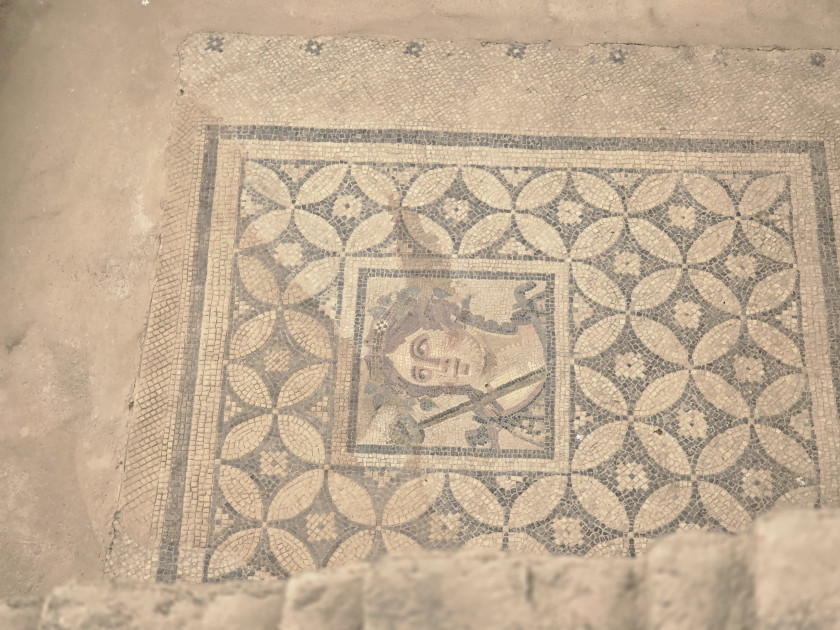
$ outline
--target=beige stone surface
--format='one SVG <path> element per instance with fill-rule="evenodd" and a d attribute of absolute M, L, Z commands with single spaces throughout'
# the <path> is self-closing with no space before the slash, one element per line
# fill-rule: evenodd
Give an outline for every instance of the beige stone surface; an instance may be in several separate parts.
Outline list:
<path fill-rule="evenodd" d="M 488 627 L 509 630 L 525 627 L 534 620 L 530 615 L 528 559 L 489 551 L 477 551 L 448 557 L 442 554 L 425 556 L 416 555 L 387 557 L 375 565 L 365 583 L 364 600 L 365 627 L 374 630 L 421 630 L 426 628 L 475 630 Z"/>
<path fill-rule="evenodd" d="M 776 513 L 757 523 L 754 532 L 755 607 L 759 627 L 768 630 L 787 628 L 807 628 L 817 630 L 840 628 L 840 563 L 837 556 L 840 549 L 840 515 L 837 510 L 819 511 L 815 513 L 789 510 Z"/>
<path fill-rule="evenodd" d="M 366 571 L 365 565 L 359 564 L 335 570 L 325 570 L 301 574 L 298 578 L 288 583 L 283 618 L 283 626 L 285 630 L 305 630 L 322 627 L 338 630 L 360 630 L 364 623 L 363 605 L 362 601 Z"/>
<path fill-rule="evenodd" d="M 653 546 L 647 558 L 647 590 L 646 595 L 649 627 L 659 630 L 689 628 L 700 630 L 736 630 L 752 627 L 755 622 L 754 588 L 755 576 L 752 564 L 751 549 L 752 540 L 746 536 L 734 537 L 717 534 L 710 535 L 699 532 L 686 532 L 663 539 Z"/>
<path fill-rule="evenodd" d="M 153 584 L 143 584 L 107 582 L 100 584 L 82 584 L 72 583 L 55 589 L 45 603 L 39 627 L 48 630 L 115 630 L 130 629 L 189 630 L 221 630 L 227 628 L 249 628 L 255 630 L 277 630 L 282 620 L 285 592 L 285 583 L 265 583 L 208 585 L 196 591 L 182 586 L 162 588 Z"/>
<path fill-rule="evenodd" d="M 163 190 L 163 151 L 169 135 L 170 108 L 178 90 L 176 47 L 189 33 L 207 29 L 272 34 L 352 33 L 414 37 L 537 40 L 579 45 L 594 41 L 632 41 L 644 43 L 806 47 L 838 47 L 838 8 L 835 2 L 746 2 L 735 8 L 723 3 L 610 2 L 594 8 L 590 2 L 509 3 L 490 9 L 485 3 L 247 2 L 112 3 L 94 0 L 61 3 L 16 1 L 0 3 L 0 155 L 4 156 L 0 182 L 0 289 L 4 298 L 0 330 L 0 494 L 4 509 L 0 522 L 0 594 L 41 592 L 74 576 L 91 578 L 101 574 L 119 489 L 120 470 L 151 287 L 152 262 L 157 249 Z"/>

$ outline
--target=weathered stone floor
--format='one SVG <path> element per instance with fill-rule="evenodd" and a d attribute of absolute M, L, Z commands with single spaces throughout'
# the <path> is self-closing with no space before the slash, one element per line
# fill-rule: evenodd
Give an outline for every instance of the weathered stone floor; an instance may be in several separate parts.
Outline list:
<path fill-rule="evenodd" d="M 743 532 L 757 516 L 777 505 L 828 506 L 838 503 L 838 270 L 832 198 L 837 193 L 835 144 L 837 58 L 820 53 L 677 51 L 615 47 L 560 50 L 515 44 L 462 47 L 449 43 L 282 39 L 204 33 L 182 46 L 182 93 L 169 158 L 169 207 L 145 349 L 112 567 L 116 574 L 189 581 L 276 578 L 413 548 L 481 547 L 556 555 L 637 556 L 658 536 L 683 529 Z M 605 86 L 600 104 L 589 104 L 583 90 L 590 81 Z M 676 93 L 689 88 L 721 97 L 700 102 Z"/>

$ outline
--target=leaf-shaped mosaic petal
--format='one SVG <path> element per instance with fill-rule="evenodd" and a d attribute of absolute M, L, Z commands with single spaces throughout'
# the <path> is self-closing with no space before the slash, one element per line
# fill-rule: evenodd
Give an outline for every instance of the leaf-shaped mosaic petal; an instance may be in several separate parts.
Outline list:
<path fill-rule="evenodd" d="M 766 211 L 776 200 L 783 191 L 787 181 L 786 175 L 780 173 L 758 178 L 750 183 L 744 193 L 741 201 L 739 205 L 740 214 L 745 217 L 750 216 Z"/>
<path fill-rule="evenodd" d="M 543 220 L 531 215 L 520 214 L 516 216 L 516 224 L 523 237 L 530 245 L 555 258 L 564 258 L 567 252 L 564 244 L 557 231 Z"/>
<path fill-rule="evenodd" d="M 278 428 L 281 439 L 289 451 L 297 457 L 307 462 L 318 465 L 324 464 L 325 458 L 325 448 L 322 437 L 314 427 L 304 420 L 292 415 L 279 415 L 278 420 Z"/>
<path fill-rule="evenodd" d="M 672 406 L 681 396 L 688 382 L 689 370 L 681 370 L 658 378 L 649 384 L 639 397 L 634 409 L 634 415 L 640 417 L 652 416 Z"/>
<path fill-rule="evenodd" d="M 399 487 L 393 494 L 385 506 L 381 523 L 386 526 L 395 526 L 413 520 L 428 510 L 440 494 L 445 483 L 445 474 L 427 474 L 411 480 Z"/>
<path fill-rule="evenodd" d="M 795 440 L 778 429 L 756 423 L 755 429 L 763 447 L 767 454 L 784 467 L 808 480 L 813 480 L 817 477 L 814 465 L 806 450 Z"/>
<path fill-rule="evenodd" d="M 299 311 L 285 310 L 284 317 L 286 328 L 296 343 L 308 352 L 320 358 L 327 359 L 332 359 L 332 351 L 329 333 L 325 327 L 312 317 Z"/>
<path fill-rule="evenodd" d="M 516 200 L 516 210 L 530 210 L 549 203 L 558 197 L 565 187 L 567 175 L 565 171 L 553 171 L 537 177 L 524 186 Z"/>
<path fill-rule="evenodd" d="M 755 416 L 759 418 L 781 414 L 787 411 L 800 399 L 805 387 L 805 377 L 800 373 L 792 373 L 781 377 L 769 385 L 758 397 L 755 407 Z"/>
<path fill-rule="evenodd" d="M 462 177 L 467 187 L 476 198 L 493 208 L 504 210 L 509 210 L 513 207 L 510 195 L 506 187 L 500 180 L 487 170 L 469 167 L 466 167 L 461 170 Z"/>
<path fill-rule="evenodd" d="M 294 304 L 315 296 L 330 285 L 340 269 L 340 258 L 322 258 L 309 264 L 291 280 L 283 295 L 284 301 L 290 304 Z"/>
<path fill-rule="evenodd" d="M 728 492 L 719 486 L 705 482 L 698 482 L 698 488 L 701 500 L 708 514 L 715 519 L 727 530 L 734 533 L 741 533 L 749 529 L 751 522 L 749 514 Z"/>
<path fill-rule="evenodd" d="M 229 359 L 240 359 L 260 349 L 268 340 L 273 332 L 276 320 L 276 311 L 268 311 L 259 314 L 243 323 L 231 336 L 229 350 Z"/>
<path fill-rule="evenodd" d="M 648 210 L 666 202 L 670 197 L 675 187 L 679 177 L 679 173 L 662 173 L 649 176 L 640 183 L 633 193 L 628 201 L 628 213 L 636 213 Z"/>
<path fill-rule="evenodd" d="M 245 183 L 249 185 L 257 192 L 264 197 L 276 203 L 282 208 L 289 208 L 292 204 L 289 190 L 286 185 L 273 170 L 249 159 L 245 165 Z"/>
<path fill-rule="evenodd" d="M 227 366 L 227 373 L 230 386 L 243 402 L 256 407 L 267 408 L 271 409 L 272 405 L 270 393 L 266 385 L 258 373 L 253 369 L 247 366 L 236 363 L 232 363 Z"/>
<path fill-rule="evenodd" d="M 458 171 L 457 167 L 435 168 L 423 173 L 416 178 L 404 197 L 402 205 L 406 207 L 416 207 L 430 204 L 445 194 L 449 190 Z"/>
<path fill-rule="evenodd" d="M 320 386 L 324 380 L 329 370 L 329 364 L 325 363 L 321 363 L 305 367 L 292 374 L 289 378 L 283 385 L 278 395 L 277 406 L 279 408 L 290 406 L 309 398 Z"/>
<path fill-rule="evenodd" d="M 282 520 L 294 518 L 310 506 L 323 487 L 324 471 L 319 468 L 302 473 L 281 487 L 272 500 L 268 510 L 267 517 L 268 521 Z"/>
<path fill-rule="evenodd" d="M 631 294 L 631 308 L 641 310 L 655 308 L 669 298 L 679 283 L 682 273 L 682 268 L 676 267 L 656 271 L 642 279 L 636 286 Z"/>
<path fill-rule="evenodd" d="M 306 571 L 316 570 L 317 566 L 307 546 L 288 531 L 276 528 L 268 528 L 267 530 L 270 548 L 281 568 L 290 576 Z"/>
<path fill-rule="evenodd" d="M 725 220 L 714 224 L 707 228 L 696 240 L 689 249 L 686 255 L 686 262 L 689 264 L 698 264 L 706 262 L 719 255 L 728 247 L 731 242 L 736 226 L 736 222 L 732 220 Z"/>
<path fill-rule="evenodd" d="M 606 410 L 618 415 L 625 415 L 627 411 L 627 404 L 618 387 L 611 381 L 600 373 L 581 365 L 575 365 L 575 379 L 582 392 L 593 402 Z"/>
<path fill-rule="evenodd" d="M 399 203 L 400 195 L 392 178 L 388 175 L 372 167 L 363 165 L 354 165 L 351 170 L 351 174 L 364 194 L 377 203 L 384 206 L 397 206 Z"/>
<path fill-rule="evenodd" d="M 273 416 L 269 414 L 263 414 L 238 424 L 230 430 L 225 439 L 221 454 L 221 458 L 225 460 L 236 459 L 253 451 L 265 440 L 273 424 Z"/>
<path fill-rule="evenodd" d="M 631 321 L 634 332 L 649 350 L 667 361 L 684 366 L 688 365 L 688 353 L 674 333 L 667 327 L 649 318 L 634 316 Z"/>
<path fill-rule="evenodd" d="M 292 215 L 291 210 L 287 209 L 270 211 L 269 212 L 257 218 L 248 224 L 241 236 L 239 240 L 239 249 L 244 250 L 263 245 L 272 241 L 281 235 L 289 224 Z"/>
<path fill-rule="evenodd" d="M 250 519 L 261 520 L 262 514 L 262 503 L 259 490 L 256 484 L 246 472 L 233 466 L 223 465 L 219 467 L 218 484 L 226 501 L 240 514 Z"/>
<path fill-rule="evenodd" d="M 383 212 L 367 218 L 358 225 L 349 238 L 346 247 L 347 254 L 355 254 L 372 248 L 377 246 L 389 237 L 394 227 L 394 217 L 388 212 Z"/>
<path fill-rule="evenodd" d="M 711 274 L 701 270 L 693 269 L 688 272 L 691 282 L 703 298 L 711 305 L 725 312 L 735 315 L 740 315 L 741 310 L 739 301 L 731 290 L 720 280 Z"/>
<path fill-rule="evenodd" d="M 261 528 L 252 528 L 236 532 L 224 540 L 213 553 L 209 562 L 207 573 L 208 579 L 215 579 L 244 567 L 253 556 L 259 544 L 262 532 Z"/>
<path fill-rule="evenodd" d="M 576 358 L 585 358 L 595 356 L 603 352 L 613 344 L 624 329 L 625 316 L 621 314 L 604 318 L 586 329 L 578 336 L 573 353 Z"/>
<path fill-rule="evenodd" d="M 567 480 L 565 476 L 552 475 L 539 479 L 516 499 L 510 513 L 508 526 L 512 528 L 526 526 L 546 518 L 555 508 L 560 501 L 564 497 L 567 485 Z"/>
<path fill-rule="evenodd" d="M 349 166 L 345 164 L 333 164 L 320 169 L 312 174 L 301 186 L 295 203 L 299 206 L 320 202 L 335 192 L 343 179 Z"/>
<path fill-rule="evenodd" d="M 756 221 L 746 220 L 741 222 L 741 227 L 747 238 L 756 250 L 766 256 L 775 260 L 787 263 L 794 263 L 794 258 L 793 251 L 787 239 L 783 236 L 771 228 Z"/>
<path fill-rule="evenodd" d="M 748 315 L 756 314 L 773 309 L 783 303 L 794 289 L 798 272 L 794 269 L 785 269 L 769 276 L 758 283 L 754 288 L 750 296 L 746 309 Z"/>
<path fill-rule="evenodd" d="M 333 568 L 343 566 L 355 561 L 359 561 L 367 559 L 373 548 L 375 537 L 375 530 L 367 529 L 356 533 L 349 537 L 340 544 L 333 553 L 327 563 L 327 568 Z"/>
<path fill-rule="evenodd" d="M 441 226 L 428 217 L 424 215 L 412 212 L 404 211 L 402 215 L 405 226 L 411 237 L 419 244 L 429 251 L 440 254 L 448 255 L 454 253 L 454 247 L 452 239 L 446 229 Z"/>
<path fill-rule="evenodd" d="M 581 232 L 571 249 L 570 256 L 577 261 L 597 256 L 608 249 L 618 238 L 624 228 L 624 218 L 620 215 L 601 219 L 587 227 Z"/>
<path fill-rule="evenodd" d="M 692 373 L 695 384 L 706 399 L 718 408 L 735 417 L 749 417 L 749 408 L 738 390 L 717 374 L 707 371 L 694 369 Z"/>
<path fill-rule="evenodd" d="M 572 487 L 580 503 L 587 512 L 610 528 L 622 531 L 626 531 L 629 527 L 629 521 L 624 507 L 616 495 L 600 482 L 589 476 L 572 474 Z"/>
<path fill-rule="evenodd" d="M 617 421 L 597 428 L 584 438 L 575 449 L 572 465 L 572 470 L 581 471 L 596 467 L 614 455 L 622 447 L 627 431 L 628 425 L 627 421 Z"/>
<path fill-rule="evenodd" d="M 682 261 L 682 255 L 677 245 L 665 232 L 648 221 L 640 219 L 629 218 L 628 221 L 629 230 L 641 248 L 653 255 L 666 261 L 679 265 Z"/>
<path fill-rule="evenodd" d="M 695 469 L 697 474 L 706 475 L 716 474 L 725 470 L 734 464 L 743 453 L 749 443 L 750 434 L 748 425 L 744 424 L 732 428 L 712 438 L 700 454 Z"/>
<path fill-rule="evenodd" d="M 511 215 L 507 213 L 496 213 L 483 218 L 467 231 L 462 240 L 459 250 L 460 255 L 469 255 L 484 249 L 490 246 L 500 239 L 511 223 Z"/>
<path fill-rule="evenodd" d="M 615 310 L 624 310 L 626 304 L 624 296 L 617 284 L 602 271 L 593 266 L 577 262 L 572 264 L 574 279 L 581 292 L 592 301 Z"/>
<path fill-rule="evenodd" d="M 654 491 L 643 503 L 634 521 L 634 533 L 646 533 L 666 525 L 674 520 L 688 505 L 692 496 L 692 486 L 690 482 L 684 481 L 677 481 L 668 484 Z"/>
<path fill-rule="evenodd" d="M 507 546 L 510 551 L 521 553 L 537 555 L 538 554 L 545 554 L 546 550 L 544 545 L 531 536 L 524 532 L 511 532 L 508 537 L 508 544 Z"/>
<path fill-rule="evenodd" d="M 683 177 L 683 183 L 691 195 L 697 201 L 709 211 L 724 216 L 735 216 L 735 209 L 731 198 L 727 192 L 719 183 L 707 176 L 699 174 L 685 174 Z"/>
<path fill-rule="evenodd" d="M 702 337 L 695 347 L 692 356 L 692 364 L 697 367 L 710 363 L 730 351 L 739 340 L 741 329 L 741 319 L 731 319 L 713 327 Z"/>
<path fill-rule="evenodd" d="M 382 530 L 382 535 L 383 541 L 387 550 L 392 553 L 398 552 L 402 552 L 421 548 L 420 543 L 404 534 L 389 530 Z"/>
<path fill-rule="evenodd" d="M 504 523 L 504 510 L 488 488 L 478 479 L 465 475 L 449 473 L 449 481 L 452 492 L 456 500 L 470 516 L 481 522 L 494 527 L 501 527 Z"/>
<path fill-rule="evenodd" d="M 748 329 L 751 336 L 757 345 L 773 357 L 786 364 L 795 367 L 802 367 L 800 352 L 793 340 L 772 325 L 758 320 L 748 320 Z"/>
<path fill-rule="evenodd" d="M 572 172 L 572 178 L 574 185 L 582 199 L 591 205 L 595 207 L 615 214 L 623 212 L 623 204 L 620 196 L 616 190 L 603 179 L 594 175 L 583 172 Z"/>
<path fill-rule="evenodd" d="M 255 257 L 240 254 L 237 258 L 237 264 L 240 280 L 249 294 L 258 300 L 275 306 L 279 305 L 279 290 L 274 276 L 271 270 Z"/>
<path fill-rule="evenodd" d="M 334 227 L 327 221 L 318 215 L 298 209 L 295 213 L 295 225 L 307 241 L 319 248 L 333 253 L 341 251 L 343 246 L 340 238 Z"/>
<path fill-rule="evenodd" d="M 800 508 L 814 508 L 819 498 L 819 492 L 817 486 L 808 486 L 793 489 L 779 498 L 774 505 L 774 509 L 793 507 Z"/>
<path fill-rule="evenodd" d="M 686 454 L 676 438 L 662 428 L 658 428 L 637 421 L 634 425 L 634 430 L 650 456 L 661 466 L 672 473 L 684 475 L 691 474 L 691 468 Z"/>
<path fill-rule="evenodd" d="M 355 481 L 343 475 L 330 471 L 328 479 L 328 486 L 331 498 L 337 509 L 346 517 L 355 522 L 371 526 L 376 524 L 376 513 L 371 499 L 364 487 Z"/>

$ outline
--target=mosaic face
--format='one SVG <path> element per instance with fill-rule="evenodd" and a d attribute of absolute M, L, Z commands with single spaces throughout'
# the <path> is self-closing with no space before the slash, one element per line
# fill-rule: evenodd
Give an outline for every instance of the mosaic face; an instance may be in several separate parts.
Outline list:
<path fill-rule="evenodd" d="M 414 131 L 372 131 L 211 125 L 201 128 L 199 190 L 188 196 L 190 241 L 160 269 L 186 269 L 190 291 L 173 296 L 178 315 L 152 317 L 150 339 L 164 327 L 181 344 L 164 357 L 178 368 L 177 390 L 154 389 L 154 363 L 140 408 L 148 421 L 169 418 L 152 519 L 160 538 L 142 565 L 159 579 L 215 580 L 278 577 L 409 548 L 490 547 L 550 554 L 639 555 L 652 539 L 681 528 L 741 532 L 760 514 L 780 504 L 816 505 L 839 496 L 835 469 L 837 364 L 832 358 L 837 277 L 824 147 L 818 142 L 593 139 Z M 502 57 L 520 64 L 529 54 L 524 46 Z M 405 55 L 418 60 L 428 51 L 418 44 Z M 319 59 L 330 50 L 320 46 L 303 52 Z M 161 440 L 150 428 L 146 441 Z"/>
<path fill-rule="evenodd" d="M 532 281 L 521 281 L 507 297 L 508 303 L 496 301 L 493 312 L 485 309 L 479 296 L 475 301 L 481 314 L 470 307 L 474 295 L 449 296 L 438 280 L 414 273 L 398 284 L 405 288 L 381 296 L 374 291 L 380 286 L 387 290 L 388 284 L 367 279 L 366 288 L 373 306 L 366 311 L 371 323 L 362 352 L 369 369 L 359 380 L 359 387 L 372 397 L 361 401 L 357 421 L 360 443 L 386 445 L 431 445 L 500 450 L 518 439 L 524 448 L 544 448 L 547 437 L 543 395 L 547 374 L 545 312 L 524 296 L 533 291 L 544 304 L 545 292 Z M 500 288 L 485 281 L 465 280 L 459 283 L 461 290 L 496 290 Z M 432 286 L 432 295 L 426 298 L 420 294 L 424 287 Z M 503 323 L 487 318 L 500 315 Z M 535 423 L 534 414 L 542 416 Z"/>

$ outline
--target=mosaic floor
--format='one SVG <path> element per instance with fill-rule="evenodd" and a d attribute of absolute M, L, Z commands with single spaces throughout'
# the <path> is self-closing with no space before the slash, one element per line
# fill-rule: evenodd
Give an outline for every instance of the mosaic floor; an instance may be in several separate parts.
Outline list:
<path fill-rule="evenodd" d="M 490 547 L 547 554 L 640 555 L 652 539 L 683 527 L 742 532 L 753 518 L 778 504 L 831 505 L 838 501 L 837 342 L 838 286 L 828 148 L 818 139 L 711 138 L 679 133 L 628 136 L 593 127 L 593 136 L 519 132 L 522 122 L 462 130 L 414 125 L 352 126 L 355 117 L 315 119 L 293 108 L 308 82 L 248 83 L 251 74 L 318 62 L 343 47 L 346 64 L 374 54 L 352 40 L 323 41 L 202 35 L 189 40 L 181 53 L 186 99 L 170 149 L 170 204 L 145 350 L 113 566 L 115 573 L 191 581 L 279 577 L 410 548 Z M 552 50 L 494 44 L 490 50 L 462 50 L 460 64 L 481 68 L 482 55 L 495 55 L 493 63 L 552 62 Z M 436 43 L 378 43 L 404 64 L 429 58 Z M 632 51 L 605 48 L 599 62 L 615 69 L 631 62 Z M 823 68 L 827 60 L 804 56 L 802 68 Z M 211 114 L 196 105 L 204 97 L 218 108 Z M 338 84 L 321 88 L 353 98 Z M 788 112 L 762 114 L 790 121 Z"/>

